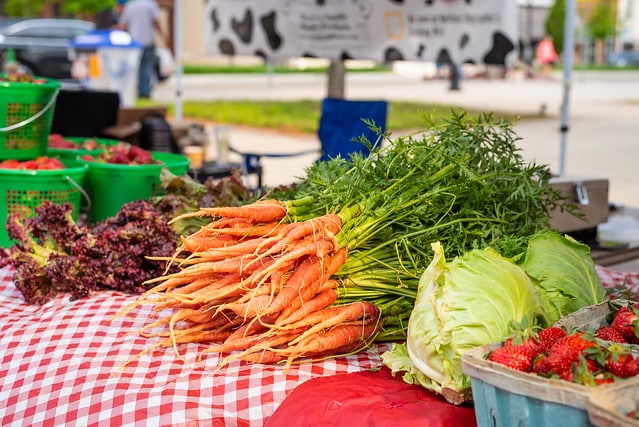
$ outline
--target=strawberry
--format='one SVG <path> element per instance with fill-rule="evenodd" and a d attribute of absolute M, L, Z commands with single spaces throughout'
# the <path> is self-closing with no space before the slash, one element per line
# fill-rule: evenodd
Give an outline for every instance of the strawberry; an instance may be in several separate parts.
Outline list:
<path fill-rule="evenodd" d="M 612 383 L 615 381 L 613 376 L 609 373 L 604 372 L 599 374 L 595 376 L 595 381 L 597 385 L 608 384 Z"/>
<path fill-rule="evenodd" d="M 622 334 L 618 330 L 611 326 L 602 326 L 596 330 L 595 335 L 597 338 L 608 341 L 619 343 L 627 343 L 627 341 Z"/>
<path fill-rule="evenodd" d="M 560 375 L 565 371 L 571 368 L 572 364 L 578 361 L 580 356 L 586 349 L 598 346 L 595 342 L 586 338 L 584 332 L 576 332 L 576 333 L 560 338 L 553 344 L 548 353 L 548 368 L 550 373 Z"/>
<path fill-rule="evenodd" d="M 636 333 L 637 331 L 637 321 L 638 317 L 636 307 L 620 307 L 614 315 L 611 326 L 622 334 L 627 341 L 631 343 L 639 343 L 639 340 Z"/>
<path fill-rule="evenodd" d="M 624 378 L 634 377 L 635 376 L 639 375 L 639 357 L 630 360 L 625 363 L 623 367 Z"/>
<path fill-rule="evenodd" d="M 20 169 L 33 170 L 37 170 L 38 168 L 38 164 L 36 160 L 28 160 L 23 162 L 22 162 L 19 168 Z"/>
<path fill-rule="evenodd" d="M 624 368 L 625 364 L 634 359 L 630 353 L 617 352 L 613 352 L 609 354 L 606 364 L 606 367 L 609 372 L 614 375 L 618 377 L 625 378 L 627 372 Z"/>
<path fill-rule="evenodd" d="M 557 340 L 566 336 L 566 332 L 562 329 L 558 327 L 553 326 L 545 328 L 538 333 L 538 340 L 540 344 L 544 351 L 548 351 Z"/>
<path fill-rule="evenodd" d="M 596 361 L 588 357 L 584 357 L 583 359 L 585 364 L 585 368 L 588 372 L 592 373 L 596 373 L 602 370 L 601 369 L 600 365 Z"/>
<path fill-rule="evenodd" d="M 534 356 L 534 353 L 531 347 L 524 345 L 506 345 L 493 350 L 489 355 L 487 359 L 513 369 L 525 372 L 530 372 L 532 368 Z"/>
<path fill-rule="evenodd" d="M 566 370 L 559 375 L 560 379 L 579 384 L 592 386 L 596 385 L 595 377 L 600 372 L 600 368 L 596 361 L 595 361 L 582 355 L 578 358 L 578 362 L 572 364 L 570 369 Z"/>
<path fill-rule="evenodd" d="M 589 338 L 584 332 L 578 331 L 557 340 L 553 345 L 550 350 L 551 351 L 557 346 L 566 346 L 572 348 L 580 354 L 587 349 L 592 347 L 596 347 L 597 345 L 595 341 Z"/>
<path fill-rule="evenodd" d="M 137 146 L 131 145 L 127 154 L 130 162 L 138 164 L 147 164 L 153 161 L 151 152 L 141 148 Z"/>
<path fill-rule="evenodd" d="M 555 343 L 548 354 L 546 371 L 550 374 L 562 375 L 565 371 L 569 371 L 574 363 L 578 361 L 580 353 L 575 349 L 567 345 Z"/>
<path fill-rule="evenodd" d="M 534 337 L 530 336 L 520 336 L 518 335 L 507 339 L 503 344 L 503 346 L 512 346 L 519 345 L 529 347 L 533 354 L 533 358 L 543 352 L 543 349 L 538 341 Z"/>
<path fill-rule="evenodd" d="M 126 154 L 116 152 L 111 155 L 111 156 L 108 161 L 108 163 L 115 164 L 128 164 L 130 163 L 129 159 Z"/>
<path fill-rule="evenodd" d="M 569 369 L 567 369 L 559 374 L 559 378 L 562 380 L 570 382 L 578 382 L 577 376 L 575 372 L 577 364 L 573 364 Z"/>
<path fill-rule="evenodd" d="M 16 169 L 19 168 L 21 162 L 19 160 L 13 159 L 8 159 L 10 160 L 5 160 L 0 162 L 0 168 L 12 169 Z"/>
<path fill-rule="evenodd" d="M 96 140 L 94 139 L 85 139 L 82 143 L 82 147 L 87 150 L 94 150 L 98 148 L 98 144 Z"/>
<path fill-rule="evenodd" d="M 547 354 L 542 354 L 534 360 L 533 367 L 533 372 L 534 372 L 540 375 L 547 376 L 551 375 L 551 368 Z"/>

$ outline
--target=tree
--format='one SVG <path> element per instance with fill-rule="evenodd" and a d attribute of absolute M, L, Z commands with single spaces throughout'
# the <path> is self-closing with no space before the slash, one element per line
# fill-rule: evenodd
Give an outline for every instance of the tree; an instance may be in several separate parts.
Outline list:
<path fill-rule="evenodd" d="M 612 37 L 616 34 L 616 10 L 609 0 L 599 0 L 596 4 L 594 9 L 587 21 L 586 29 L 589 35 L 595 42 L 595 62 L 599 64 L 604 63 L 605 39 Z"/>
<path fill-rule="evenodd" d="M 45 4 L 51 4 L 56 3 L 61 4 L 60 12 L 66 16 L 93 16 L 99 11 L 114 5 L 115 0 L 66 0 L 62 2 L 58 2 L 51 0 L 7 0 L 4 8 L 7 16 L 40 16 L 43 10 Z"/>
<path fill-rule="evenodd" d="M 599 0 L 594 9 L 587 22 L 587 29 L 590 36 L 596 40 L 602 40 L 616 35 L 616 23 L 615 8 L 610 0 Z"/>
<path fill-rule="evenodd" d="M 7 1 L 4 7 L 7 16 L 37 16 L 41 14 L 44 2 L 44 0 L 7 0 Z"/>
<path fill-rule="evenodd" d="M 115 4 L 115 0 L 65 0 L 63 3 L 62 9 L 65 14 L 73 15 L 74 16 L 82 14 L 89 14 L 92 16 L 98 12 L 109 7 L 113 7 Z"/>
<path fill-rule="evenodd" d="M 563 52 L 564 27 L 566 8 L 565 0 L 555 0 L 549 11 L 545 21 L 545 32 L 552 37 L 555 48 L 557 52 Z"/>

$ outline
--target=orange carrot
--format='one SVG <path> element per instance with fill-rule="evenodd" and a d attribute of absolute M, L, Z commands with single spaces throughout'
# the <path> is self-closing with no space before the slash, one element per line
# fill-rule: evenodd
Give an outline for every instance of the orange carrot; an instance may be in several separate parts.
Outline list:
<path fill-rule="evenodd" d="M 282 318 L 278 317 L 274 324 L 277 326 L 282 326 L 296 322 L 302 319 L 309 314 L 325 308 L 334 303 L 337 298 L 338 294 L 336 290 L 332 288 L 329 288 L 322 291 L 309 300 L 305 302 L 299 307 L 298 307 L 291 313 L 282 312 Z"/>
<path fill-rule="evenodd" d="M 259 251 L 259 246 L 265 243 L 262 239 L 249 239 L 247 240 L 243 240 L 231 246 L 213 248 L 203 251 L 194 253 L 193 256 L 202 261 L 215 261 L 225 259 L 229 257 L 243 255 L 257 255 Z M 267 247 L 271 244 L 276 242 L 268 242 Z M 184 261 L 182 260 L 177 260 L 177 262 Z"/>
<path fill-rule="evenodd" d="M 239 274 L 227 274 L 217 278 L 214 276 L 210 279 L 206 277 L 195 279 L 194 282 L 199 281 L 210 281 L 207 285 L 194 289 L 189 292 L 187 292 L 186 286 L 183 293 L 180 287 L 171 293 L 163 295 L 164 299 L 171 299 L 184 304 L 200 304 L 209 303 L 216 299 L 215 290 L 226 288 L 224 287 L 232 286 L 239 282 L 243 277 Z"/>
<path fill-rule="evenodd" d="M 179 340 L 179 342 L 184 343 L 201 343 L 218 342 L 222 342 L 228 338 L 232 333 L 229 331 L 203 331 L 196 334 L 189 335 L 188 340 L 186 339 Z"/>
<path fill-rule="evenodd" d="M 235 345 L 227 345 L 226 341 L 222 344 L 202 352 L 223 352 L 239 350 L 243 350 L 241 353 L 233 354 L 227 357 L 219 363 L 218 368 L 222 367 L 234 360 L 240 359 L 250 354 L 272 349 L 280 345 L 287 344 L 293 338 L 298 335 L 300 331 L 288 331 L 285 333 L 279 333 L 275 335 L 267 333 L 255 336 L 247 337 L 234 342 Z M 247 343 L 250 345 L 238 345 L 236 344 L 245 344 Z"/>
<path fill-rule="evenodd" d="M 199 331 L 197 332 L 189 332 L 161 339 L 156 345 L 156 347 L 167 348 L 171 346 L 173 347 L 175 355 L 181 360 L 186 363 L 187 362 L 183 355 L 179 352 L 178 347 L 179 344 L 210 342 L 223 342 L 231 333 L 227 331 Z"/>
<path fill-rule="evenodd" d="M 325 289 L 332 288 L 337 288 L 337 282 L 331 282 L 330 285 L 325 285 L 332 275 L 336 273 L 346 260 L 347 249 L 343 248 L 331 256 L 326 256 L 322 266 L 324 269 L 323 274 L 314 282 L 308 286 L 303 287 L 300 292 L 299 298 L 296 298 L 282 310 L 275 324 L 282 325 L 296 321 L 304 317 L 309 313 L 320 309 L 333 303 L 334 301 L 330 301 L 331 297 L 330 293 L 325 294 L 322 298 L 315 301 L 311 308 L 305 306 L 305 302 L 315 298 L 318 293 Z M 292 319 L 288 319 L 301 307 L 303 308 Z M 321 301 L 327 302 L 323 307 Z"/>
<path fill-rule="evenodd" d="M 303 260 L 282 287 L 269 306 L 261 313 L 264 315 L 277 313 L 281 312 L 284 308 L 291 304 L 299 294 L 301 289 L 305 286 L 309 286 L 323 275 L 323 270 L 321 264 L 321 259 L 314 254 L 303 259 Z"/>
<path fill-rule="evenodd" d="M 170 323 L 172 320 L 175 321 L 188 320 L 194 323 L 205 323 L 209 321 L 213 320 L 213 314 L 202 311 L 198 309 L 183 308 L 171 315 L 160 319 L 157 321 L 146 325 L 141 328 L 138 332 L 142 332 L 146 330 L 155 328 L 162 325 Z"/>
<path fill-rule="evenodd" d="M 115 314 L 113 318 L 115 319 L 125 315 L 137 307 L 146 302 L 148 302 L 148 298 L 153 295 L 160 293 L 175 286 L 181 285 L 189 282 L 191 278 L 168 278 L 165 281 L 140 294 L 136 300 L 128 304 L 121 309 Z"/>
<path fill-rule="evenodd" d="M 330 253 L 335 247 L 332 241 L 323 238 L 316 241 L 295 247 L 291 250 L 279 256 L 271 266 L 262 270 L 260 274 L 264 276 L 268 275 L 285 265 L 289 264 L 294 261 L 302 260 L 307 256 L 313 256 L 320 259 Z"/>
<path fill-rule="evenodd" d="M 154 311 L 160 311 L 166 308 L 175 307 L 183 304 L 187 304 L 191 305 L 200 303 L 200 301 L 194 302 L 194 298 L 189 294 L 194 294 L 204 288 L 211 287 L 218 281 L 223 280 L 216 277 L 204 278 L 195 279 L 190 283 L 175 289 L 167 289 L 165 292 L 156 294 L 152 300 L 154 304 Z"/>
<path fill-rule="evenodd" d="M 200 359 L 204 354 L 211 353 L 217 353 L 228 352 L 247 349 L 254 345 L 261 340 L 265 339 L 268 336 L 263 333 L 257 333 L 257 334 L 238 337 L 234 336 L 233 334 L 222 343 L 212 347 L 210 347 L 200 352 Z M 236 339 L 230 340 L 231 337 L 235 337 Z"/>
<path fill-rule="evenodd" d="M 267 294 L 257 296 L 245 303 L 229 303 L 221 305 L 218 309 L 226 309 L 245 319 L 252 319 L 259 315 L 259 313 L 267 308 L 273 299 L 273 295 Z"/>
<path fill-rule="evenodd" d="M 286 356 L 278 354 L 272 350 L 264 349 L 258 351 L 242 355 L 238 358 L 243 361 L 252 363 L 271 364 L 277 363 L 286 360 Z"/>
<path fill-rule="evenodd" d="M 220 237 L 227 235 L 247 238 L 254 237 L 266 238 L 277 233 L 289 225 L 288 224 L 277 222 L 271 222 L 273 223 L 255 224 L 249 224 L 244 227 L 239 227 L 220 229 L 216 231 Z"/>
<path fill-rule="evenodd" d="M 321 274 L 311 283 L 302 285 L 298 291 L 298 294 L 291 300 L 289 304 L 282 308 L 276 321 L 275 325 L 283 325 L 282 320 L 287 318 L 296 312 L 310 300 L 315 298 L 326 279 L 326 274 Z M 282 288 L 287 285 L 285 283 Z"/>
<path fill-rule="evenodd" d="M 242 218 L 247 219 L 256 223 L 263 222 L 269 222 L 282 220 L 287 214 L 288 209 L 285 203 L 272 199 L 260 200 L 250 204 L 237 207 L 218 207 L 202 208 L 198 211 L 181 215 L 173 219 L 172 222 L 183 218 L 195 216 L 207 216 L 231 218 Z"/>
<path fill-rule="evenodd" d="M 371 321 L 376 322 L 380 316 L 380 311 L 374 304 L 363 301 L 338 306 L 330 307 L 324 309 L 310 314 L 305 318 L 297 322 L 287 325 L 282 329 L 295 329 L 301 327 L 310 327 L 303 334 L 294 340 L 291 344 L 297 343 L 318 332 L 346 322 L 353 321 L 362 320 L 361 325 Z"/>
<path fill-rule="evenodd" d="M 284 348 L 270 348 L 268 349 L 271 354 L 266 353 L 262 358 L 249 358 L 240 357 L 244 360 L 260 363 L 276 363 L 286 358 L 285 372 L 287 372 L 294 361 L 301 358 L 307 358 L 312 359 L 318 357 L 330 355 L 335 356 L 366 348 L 371 342 L 378 330 L 378 324 L 370 324 L 372 325 L 361 326 L 341 325 L 320 333 L 311 335 L 305 342 Z M 281 355 L 279 360 L 276 355 Z"/>
<path fill-rule="evenodd" d="M 184 250 L 194 253 L 196 252 L 200 252 L 215 248 L 231 246 L 239 241 L 234 235 L 223 234 L 225 235 L 206 236 L 196 235 L 182 236 L 181 240 Z"/>
<path fill-rule="evenodd" d="M 277 290 L 272 287 L 272 280 L 267 281 L 261 285 L 254 288 L 247 287 L 244 294 L 238 296 L 235 300 L 230 303 L 234 304 L 245 304 L 251 302 L 255 298 L 265 296 L 273 296 Z"/>
<path fill-rule="evenodd" d="M 352 344 L 358 344 L 367 345 L 378 331 L 379 323 L 375 323 L 363 326 L 359 325 L 339 325 L 327 330 L 311 335 L 303 342 L 299 344 L 291 346 L 284 351 L 282 353 L 294 358 L 316 355 L 322 355 L 329 354 L 337 349 L 343 349 Z"/>
<path fill-rule="evenodd" d="M 203 233 L 205 234 L 210 233 L 215 233 L 221 230 L 231 228 L 243 227 L 248 226 L 255 223 L 246 218 L 228 217 L 226 218 L 218 218 L 202 226 L 200 229 L 192 234 Z"/>
<path fill-rule="evenodd" d="M 346 249 L 341 249 L 331 256 L 326 256 L 319 267 L 323 269 L 322 274 L 313 281 L 300 289 L 297 297 L 290 301 L 286 306 L 282 308 L 280 315 L 276 321 L 275 325 L 281 325 L 296 321 L 305 316 L 309 313 L 321 309 L 333 303 L 336 297 L 336 293 L 334 296 L 330 293 L 324 294 L 322 298 L 315 301 L 312 306 L 307 308 L 303 307 L 306 302 L 314 298 L 320 291 L 320 290 L 331 276 L 336 273 L 346 260 L 347 254 Z M 293 320 L 285 320 L 301 307 L 305 308 L 296 314 Z"/>
<path fill-rule="evenodd" d="M 327 267 L 326 275 L 329 277 L 335 274 L 339 269 L 346 262 L 347 256 L 347 248 L 340 248 L 331 258 L 330 256 L 330 261 Z"/>
<path fill-rule="evenodd" d="M 271 323 L 273 319 L 267 315 L 264 319 L 264 323 L 256 321 L 252 321 L 247 323 L 244 323 L 233 331 L 231 335 L 225 340 L 225 344 L 229 345 L 235 341 L 252 335 L 256 336 L 264 333 L 268 331 L 267 323 Z"/>
<path fill-rule="evenodd" d="M 239 359 L 246 362 L 266 364 L 275 364 L 287 360 L 287 365 L 285 369 L 287 371 L 295 360 L 302 357 L 314 359 L 327 356 L 331 357 L 350 354 L 362 350 L 368 346 L 375 329 L 371 327 L 371 331 L 365 331 L 360 335 L 362 339 L 357 339 L 350 343 L 333 348 L 327 348 L 323 350 L 315 352 L 310 352 L 306 353 L 302 356 L 296 354 L 286 355 L 293 352 L 288 349 L 280 352 L 278 348 L 272 349 L 264 349 L 246 354 L 241 355 Z M 345 334 L 349 331 L 339 330 L 336 334 Z M 332 337 L 326 337 L 327 340 Z"/>
<path fill-rule="evenodd" d="M 180 294 L 185 295 L 199 290 L 205 287 L 210 286 L 221 281 L 227 280 L 228 276 L 220 275 L 214 275 L 210 277 L 205 277 L 193 280 L 189 283 L 174 289 L 167 289 L 166 293 L 170 292 L 174 294 Z"/>
<path fill-rule="evenodd" d="M 324 215 L 324 216 L 300 222 L 290 224 L 286 234 L 274 245 L 268 251 L 264 252 L 264 255 L 276 254 L 283 251 L 288 247 L 294 244 L 309 235 L 314 236 L 316 241 L 322 237 L 329 237 L 337 248 L 338 244 L 334 237 L 341 227 L 341 219 L 336 215 Z"/>
<path fill-rule="evenodd" d="M 177 272 L 147 280 L 145 283 L 152 283 L 172 278 L 180 278 L 189 277 L 194 279 L 200 277 L 204 277 L 220 273 L 241 274 L 246 271 L 253 271 L 261 266 L 259 264 L 252 267 L 248 264 L 254 257 L 250 255 L 241 255 L 217 261 L 206 261 L 191 265 Z M 267 263 L 267 260 L 261 264 Z"/>

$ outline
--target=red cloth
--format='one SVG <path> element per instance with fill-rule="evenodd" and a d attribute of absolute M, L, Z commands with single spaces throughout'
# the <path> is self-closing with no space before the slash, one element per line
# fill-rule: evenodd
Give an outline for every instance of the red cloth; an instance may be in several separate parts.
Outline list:
<path fill-rule="evenodd" d="M 298 386 L 286 398 L 266 423 L 264 427 L 297 427 L 346 426 L 350 427 L 391 426 L 467 427 L 476 425 L 475 413 L 471 406 L 454 406 L 443 399 L 419 386 L 406 384 L 398 377 L 393 377 L 388 368 L 385 367 L 378 371 L 367 371 L 314 378 Z"/>

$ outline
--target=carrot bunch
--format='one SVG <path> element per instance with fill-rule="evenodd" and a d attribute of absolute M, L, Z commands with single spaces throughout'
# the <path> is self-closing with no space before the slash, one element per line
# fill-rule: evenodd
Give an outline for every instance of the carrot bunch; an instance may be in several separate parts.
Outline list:
<path fill-rule="evenodd" d="M 264 200 L 238 207 L 202 208 L 197 212 L 175 217 L 173 222 L 188 216 L 208 216 L 213 220 L 192 234 L 182 237 L 182 244 L 171 258 L 154 258 L 179 266 L 179 271 L 170 274 L 166 273 L 149 281 L 154 286 L 116 315 L 121 317 L 142 304 L 152 304 L 156 319 L 137 332 L 147 337 L 157 337 L 158 341 L 140 354 L 161 347 L 173 347 L 178 357 L 182 358 L 178 346 L 183 343 L 206 343 L 211 344 L 199 353 L 199 359 L 209 353 L 225 354 L 220 367 L 236 359 L 261 363 L 286 362 L 287 367 L 297 360 L 346 354 L 368 347 L 379 331 L 380 311 L 374 304 L 364 301 L 336 304 L 340 282 L 331 278 L 347 260 L 347 249 L 340 244 L 336 236 L 342 228 L 342 219 L 336 214 L 327 214 L 296 222 L 289 222 L 289 205 L 276 200 Z"/>

